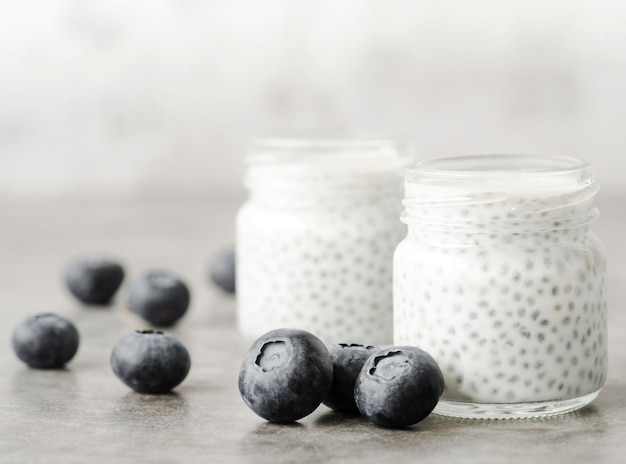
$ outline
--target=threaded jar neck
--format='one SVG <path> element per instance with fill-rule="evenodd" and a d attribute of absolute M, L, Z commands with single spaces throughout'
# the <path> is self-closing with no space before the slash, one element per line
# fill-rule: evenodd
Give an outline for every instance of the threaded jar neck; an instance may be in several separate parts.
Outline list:
<path fill-rule="evenodd" d="M 464 233 L 529 233 L 545 231 L 556 231 L 582 227 L 592 222 L 598 217 L 598 211 L 593 205 L 593 199 L 599 188 L 590 163 L 571 157 L 554 155 L 475 155 L 470 156 L 446 158 L 423 161 L 405 171 L 405 195 L 401 220 L 416 230 L 433 230 L 456 231 Z"/>
<path fill-rule="evenodd" d="M 403 170 L 414 161 L 411 146 L 404 140 L 392 138 L 264 138 L 253 143 L 246 159 L 246 172 L 243 183 L 254 194 L 275 196 L 295 194 L 318 195 L 360 195 L 364 192 L 388 191 L 392 190 L 397 193 L 401 187 Z"/>

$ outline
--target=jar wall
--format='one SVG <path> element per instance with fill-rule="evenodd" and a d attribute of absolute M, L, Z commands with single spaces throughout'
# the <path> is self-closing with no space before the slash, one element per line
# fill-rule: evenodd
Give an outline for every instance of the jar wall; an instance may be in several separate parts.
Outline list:
<path fill-rule="evenodd" d="M 599 391 L 606 377 L 606 292 L 604 251 L 599 241 L 591 234 L 579 243 L 562 243 L 556 246 L 450 247 L 431 246 L 406 239 L 397 249 L 394 262 L 395 342 L 399 344 L 414 344 L 431 353 L 440 364 L 446 380 L 443 400 L 485 403 L 532 403 L 576 398 Z"/>
<path fill-rule="evenodd" d="M 397 246 L 394 257 L 394 343 L 416 345 L 431 353 L 441 366 L 447 386 L 436 412 L 452 416 L 499 418 L 544 416 L 578 409 L 593 400 L 605 383 L 607 364 L 606 279 L 606 258 L 602 244 L 591 232 L 590 225 L 599 214 L 592 201 L 598 190 L 591 165 L 571 157 L 511 155 L 488 155 L 427 161 L 406 172 L 403 219 L 409 226 L 407 238 Z"/>
<path fill-rule="evenodd" d="M 308 330 L 328 343 L 390 344 L 393 336 L 392 266 L 394 249 L 406 234 L 406 226 L 400 221 L 403 169 L 411 159 L 410 151 L 396 140 L 371 140 L 262 142 L 252 154 L 245 180 L 251 195 L 240 210 L 237 220 L 237 255 L 238 327 L 247 338 L 255 338 L 272 329 L 286 327 Z"/>

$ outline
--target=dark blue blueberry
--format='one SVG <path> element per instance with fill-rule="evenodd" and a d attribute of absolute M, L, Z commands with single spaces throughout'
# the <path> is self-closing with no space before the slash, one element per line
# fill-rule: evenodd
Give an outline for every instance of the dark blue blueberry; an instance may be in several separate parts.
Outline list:
<path fill-rule="evenodd" d="M 190 302 L 190 293 L 186 284 L 171 272 L 163 271 L 152 271 L 138 278 L 132 286 L 128 300 L 128 305 L 131 311 L 144 319 L 154 326 L 161 327 L 171 326 L 185 314 Z"/>
<path fill-rule="evenodd" d="M 190 368 L 191 363 L 188 351 L 175 337 L 156 330 L 135 331 L 121 338 L 113 349 L 110 360 L 112 369 L 116 376 L 125 384 L 139 393 L 154 394 L 161 394 L 169 392 L 186 378 Z"/>
<path fill-rule="evenodd" d="M 359 412 L 354 399 L 354 390 L 356 381 L 364 364 L 373 353 L 379 350 L 379 347 L 357 344 L 348 344 L 342 343 L 331 345 L 329 348 L 333 365 L 334 374 L 332 387 L 325 399 L 323 403 L 334 410 L 340 412 Z"/>
<path fill-rule="evenodd" d="M 15 327 L 12 336 L 12 342 L 13 348 L 18 358 L 31 367 L 44 369 L 61 368 L 74 357 L 78 349 L 79 343 L 79 334 L 76 328 L 70 321 L 56 314 L 39 314 L 27 318 Z"/>
<path fill-rule="evenodd" d="M 211 259 L 209 263 L 209 276 L 213 283 L 225 292 L 233 294 L 236 292 L 235 251 L 231 249 L 226 249 L 215 254 Z"/>
<path fill-rule="evenodd" d="M 332 360 L 327 348 L 319 338 L 306 331 L 294 329 L 275 329 L 257 339 L 245 356 L 240 370 L 238 385 L 243 400 L 257 415 L 271 422 L 280 423 L 288 423 L 296 421 L 310 414 L 319 406 L 331 387 L 333 374 Z"/>
<path fill-rule="evenodd" d="M 80 301 L 86 304 L 101 305 L 108 304 L 120 286 L 124 278 L 124 271 L 121 265 L 115 262 L 101 259 L 77 259 L 68 265 L 65 272 L 65 282 L 70 292 Z"/>
<path fill-rule="evenodd" d="M 400 346 L 383 349 L 372 355 L 363 366 L 355 387 L 355 401 L 360 412 L 372 422 L 380 426 L 390 428 L 401 428 L 415 424 L 427 417 L 437 405 L 444 388 L 443 374 L 435 361 L 429 354 L 419 348 L 408 346 Z"/>

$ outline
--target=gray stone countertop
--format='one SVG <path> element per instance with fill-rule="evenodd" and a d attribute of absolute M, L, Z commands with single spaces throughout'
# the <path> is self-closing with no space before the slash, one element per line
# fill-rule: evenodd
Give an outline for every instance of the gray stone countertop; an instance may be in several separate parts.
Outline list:
<path fill-rule="evenodd" d="M 546 419 L 497 421 L 457 420 L 434 415 L 406 430 L 383 430 L 358 417 L 335 414 L 324 406 L 294 425 L 273 425 L 260 419 L 245 406 L 237 391 L 237 373 L 248 344 L 235 332 L 235 300 L 210 285 L 205 274 L 209 255 L 233 242 L 234 216 L 241 199 L 80 199 L 45 201 L 0 201 L 0 463 L 71 463 L 75 462 L 158 463 L 280 463 L 285 462 L 398 463 L 402 462 L 439 463 L 507 463 L 516 462 L 583 463 L 626 462 L 626 317 L 621 305 L 626 298 L 626 247 L 623 237 L 626 224 L 623 206 L 626 197 L 600 197 L 598 203 L 603 215 L 594 229 L 606 244 L 609 260 L 609 371 L 607 384 L 594 404 L 578 412 Z M 188 348 L 193 359 L 189 376 L 171 395 L 149 396 L 133 393 L 114 376 L 109 365 L 110 350 L 122 335 L 146 325 L 126 310 L 124 301 L 133 277 L 151 268 L 168 268 L 186 278 L 192 290 L 192 304 L 186 317 L 171 330 Z M 16 359 L 9 344 L 13 327 L 27 315 L 47 311 L 59 312 L 74 321 L 82 336 L 78 354 L 63 371 L 31 370 Z M 61 281 L 62 270 L 70 258 L 87 253 L 99 253 L 119 258 L 126 266 L 127 278 L 112 306 L 101 308 L 83 307 L 69 296 Z"/>

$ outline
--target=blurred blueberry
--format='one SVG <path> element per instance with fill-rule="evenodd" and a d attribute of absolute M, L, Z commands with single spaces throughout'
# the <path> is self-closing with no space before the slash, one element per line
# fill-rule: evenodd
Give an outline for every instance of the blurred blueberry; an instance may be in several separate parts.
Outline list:
<path fill-rule="evenodd" d="M 61 368 L 74 357 L 78 349 L 79 343 L 79 334 L 75 326 L 68 320 L 58 315 L 49 313 L 44 313 L 28 317 L 15 327 L 12 336 L 12 346 L 18 358 L 31 367 L 44 369 Z"/>
<path fill-rule="evenodd" d="M 236 257 L 234 249 L 226 249 L 214 254 L 209 261 L 209 276 L 213 283 L 225 292 L 233 294 L 236 292 Z"/>
<path fill-rule="evenodd" d="M 186 377 L 190 369 L 191 361 L 188 351 L 175 337 L 156 330 L 146 330 L 133 332 L 122 337 L 113 348 L 110 360 L 111 367 L 116 376 L 125 384 L 139 393 L 154 394 L 167 393 L 182 382 Z"/>
<path fill-rule="evenodd" d="M 171 326 L 185 314 L 190 302 L 190 293 L 186 284 L 174 274 L 168 271 L 151 271 L 137 278 L 133 284 L 128 299 L 128 305 L 131 311 L 155 326 L 160 327 Z"/>
<path fill-rule="evenodd" d="M 124 271 L 121 265 L 115 262 L 98 258 L 84 258 L 71 261 L 65 271 L 65 282 L 70 292 L 80 301 L 86 304 L 101 305 L 108 304 L 119 288 L 124 278 Z"/>

